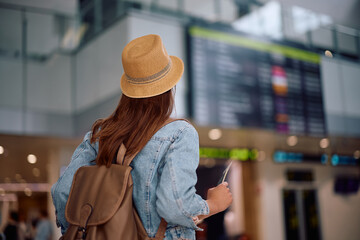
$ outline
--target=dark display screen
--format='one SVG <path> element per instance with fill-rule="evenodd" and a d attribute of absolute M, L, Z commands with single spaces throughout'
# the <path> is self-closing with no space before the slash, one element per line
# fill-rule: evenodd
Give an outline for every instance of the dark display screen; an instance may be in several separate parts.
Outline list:
<path fill-rule="evenodd" d="M 334 191 L 339 194 L 356 194 L 359 188 L 360 183 L 360 179 L 357 177 L 349 177 L 343 176 L 345 177 L 337 177 L 335 180 L 334 187 Z"/>
<path fill-rule="evenodd" d="M 285 230 L 285 234 L 286 240 L 299 240 L 300 238 L 299 219 L 298 214 L 299 216 L 299 211 L 296 199 L 296 192 L 297 191 L 293 190 L 284 189 L 282 193 L 283 204 L 284 212 Z"/>
<path fill-rule="evenodd" d="M 319 155 L 313 154 L 309 154 L 298 152 L 275 151 L 273 154 L 273 159 L 275 163 L 315 163 L 326 164 L 328 160 L 328 156 L 325 154 Z"/>
<path fill-rule="evenodd" d="M 290 169 L 286 171 L 286 177 L 288 181 L 301 182 L 311 182 L 314 180 L 313 173 L 311 170 L 290 170 Z"/>
<path fill-rule="evenodd" d="M 283 133 L 314 135 L 324 135 L 325 131 L 320 70 L 320 56 L 313 52 L 306 50 L 261 40 L 249 38 L 237 33 L 216 30 L 210 27 L 191 26 L 187 29 L 188 37 L 191 101 L 191 116 L 199 126 L 248 127 L 274 129 L 278 132 Z"/>
<path fill-rule="evenodd" d="M 334 154 L 331 158 L 331 164 L 334 166 L 360 166 L 360 159 L 355 158 L 352 156 L 347 156 Z"/>
<path fill-rule="evenodd" d="M 305 239 L 310 240 L 318 240 L 322 239 L 321 236 L 320 220 L 318 203 L 317 196 L 317 192 L 318 191 L 309 189 L 310 190 L 303 190 L 302 193 L 303 209 L 304 219 L 305 235 Z"/>

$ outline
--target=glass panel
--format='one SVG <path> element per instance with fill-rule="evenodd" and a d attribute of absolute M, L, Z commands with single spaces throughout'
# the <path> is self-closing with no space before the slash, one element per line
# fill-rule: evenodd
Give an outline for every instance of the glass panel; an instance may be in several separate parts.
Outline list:
<path fill-rule="evenodd" d="M 351 35 L 346 33 L 338 32 L 337 34 L 338 48 L 340 52 L 352 54 L 358 54 L 357 51 L 357 44 L 356 40 L 357 40 L 355 35 Z"/>
<path fill-rule="evenodd" d="M 298 240 L 300 239 L 299 230 L 299 222 L 298 211 L 298 207 L 296 203 L 296 191 L 294 190 L 288 190 L 284 189 L 282 193 L 284 211 L 285 229 L 285 235 L 287 240 Z"/>
<path fill-rule="evenodd" d="M 305 227 L 306 239 L 309 240 L 319 240 L 321 239 L 320 228 L 320 220 L 317 201 L 317 194 L 316 190 L 303 190 L 302 193 L 303 210 L 304 212 Z"/>
<path fill-rule="evenodd" d="M 58 48 L 61 35 L 60 29 L 56 29 L 57 19 L 54 15 L 36 13 L 32 13 L 26 12 L 27 28 L 27 52 L 28 56 L 40 57 L 49 55 L 54 52 Z"/>
<path fill-rule="evenodd" d="M 109 0 L 105 1 L 102 1 L 102 18 L 103 25 L 104 27 L 109 25 L 110 24 L 116 19 L 117 15 L 117 10 L 118 12 L 117 6 L 119 2 L 118 0 Z"/>
<path fill-rule="evenodd" d="M 23 67 L 21 59 L 1 58 L 0 59 L 0 107 L 5 107 L 9 108 L 21 109 L 23 104 L 23 79 L 22 81 L 23 75 Z"/>
<path fill-rule="evenodd" d="M 22 23 L 21 12 L 13 10 L 5 9 L 0 9 L 0 56 L 16 57 L 20 57 L 21 53 L 22 39 Z"/>
<path fill-rule="evenodd" d="M 333 34 L 331 29 L 329 28 L 320 28 L 313 31 L 312 32 L 312 42 L 314 46 L 319 47 L 326 49 L 334 49 L 333 38 Z"/>
<path fill-rule="evenodd" d="M 167 9 L 174 11 L 178 11 L 179 9 L 178 10 L 179 5 L 178 4 L 178 0 L 157 0 L 157 3 L 159 7 Z"/>
<path fill-rule="evenodd" d="M 190 0 L 184 0 L 184 9 L 186 14 L 211 21 L 215 21 L 217 17 L 215 13 L 215 2 L 212 0 L 196 0 L 198 1 Z"/>

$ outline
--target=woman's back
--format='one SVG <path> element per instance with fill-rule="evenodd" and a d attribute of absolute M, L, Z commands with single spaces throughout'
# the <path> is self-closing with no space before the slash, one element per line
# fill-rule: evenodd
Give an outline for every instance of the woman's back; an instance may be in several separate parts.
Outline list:
<path fill-rule="evenodd" d="M 196 192 L 195 186 L 197 179 L 196 174 L 196 170 L 199 160 L 199 144 L 197 132 L 192 125 L 182 120 L 178 120 L 168 124 L 156 132 L 141 151 L 137 155 L 131 164 L 133 168 L 131 173 L 134 181 L 133 194 L 134 203 L 145 229 L 150 237 L 155 236 L 162 217 L 168 222 L 168 228 L 165 239 L 175 239 L 180 238 L 191 239 L 195 239 L 195 234 L 194 229 L 198 229 L 197 228 L 192 218 L 201 215 L 205 215 L 209 213 L 208 205 Z M 68 224 L 65 218 L 65 208 L 72 182 L 73 177 L 76 170 L 83 166 L 93 165 L 99 151 L 99 143 L 90 143 L 91 133 L 89 132 L 75 151 L 70 163 L 64 173 L 52 187 L 52 195 L 54 204 L 57 210 L 58 225 L 61 226 L 63 234 L 66 231 Z"/>
<path fill-rule="evenodd" d="M 166 234 L 167 239 L 182 238 L 191 239 L 195 239 L 195 233 L 194 229 L 198 229 L 191 218 L 201 215 L 207 215 L 209 211 L 206 201 L 196 194 L 195 184 L 197 183 L 196 171 L 199 161 L 199 149 L 198 134 L 191 124 L 181 120 L 178 120 L 168 124 L 158 131 L 135 158 L 131 164 L 133 168 L 132 173 L 134 183 L 133 196 L 134 202 L 144 226 L 149 236 L 155 236 L 162 216 L 168 223 L 168 230 Z"/>

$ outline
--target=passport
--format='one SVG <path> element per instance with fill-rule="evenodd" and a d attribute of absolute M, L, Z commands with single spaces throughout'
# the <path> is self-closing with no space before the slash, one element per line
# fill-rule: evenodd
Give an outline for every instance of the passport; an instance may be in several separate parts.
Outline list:
<path fill-rule="evenodd" d="M 224 182 L 231 166 L 232 164 L 232 159 L 226 168 L 223 172 L 222 175 L 217 184 L 218 185 Z"/>

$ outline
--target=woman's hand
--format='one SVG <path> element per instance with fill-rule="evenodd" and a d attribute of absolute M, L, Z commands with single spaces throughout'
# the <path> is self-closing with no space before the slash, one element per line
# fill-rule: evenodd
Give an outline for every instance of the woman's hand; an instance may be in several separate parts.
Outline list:
<path fill-rule="evenodd" d="M 209 214 L 207 215 L 200 215 L 193 219 L 195 223 L 199 222 L 204 219 L 220 212 L 223 211 L 229 207 L 232 202 L 232 195 L 228 187 L 228 182 L 224 182 L 215 187 L 208 190 L 207 195 L 207 199 L 206 201 L 209 207 Z"/>
<path fill-rule="evenodd" d="M 223 182 L 225 183 L 220 184 L 217 186 L 208 190 L 207 195 L 207 201 L 210 211 L 210 212 L 209 216 L 220 212 L 223 211 L 229 207 L 232 202 L 232 195 L 228 187 L 228 182 Z"/>

